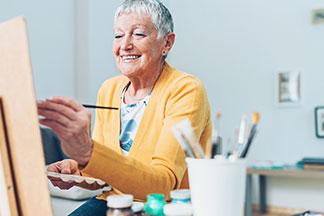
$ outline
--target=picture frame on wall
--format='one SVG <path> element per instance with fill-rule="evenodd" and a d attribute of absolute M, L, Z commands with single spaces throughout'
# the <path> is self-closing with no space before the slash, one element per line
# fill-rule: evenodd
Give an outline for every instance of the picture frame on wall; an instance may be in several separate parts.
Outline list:
<path fill-rule="evenodd" d="M 317 106 L 319 107 L 315 107 L 314 111 L 315 117 L 315 129 L 316 137 L 320 138 L 324 138 L 324 106 Z"/>
<path fill-rule="evenodd" d="M 276 92 L 275 91 L 276 99 L 276 104 L 280 107 L 297 107 L 301 105 L 301 75 L 299 71 L 293 70 L 279 70 L 276 74 L 275 82 L 275 86 Z"/>

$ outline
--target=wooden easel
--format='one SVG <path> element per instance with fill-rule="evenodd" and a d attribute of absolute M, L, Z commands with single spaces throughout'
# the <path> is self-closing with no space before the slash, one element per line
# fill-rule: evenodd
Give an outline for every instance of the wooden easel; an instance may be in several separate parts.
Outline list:
<path fill-rule="evenodd" d="M 6 194 L 0 194 L 0 198 L 5 197 L 5 203 L 8 203 L 7 208 L 10 215 L 35 216 L 33 215 L 52 216 L 51 204 L 45 171 L 45 164 L 42 147 L 34 89 L 28 43 L 26 22 L 24 18 L 19 17 L 17 18 L 0 24 L 0 154 L 1 158 L 0 163 L 0 167 L 4 175 L 4 183 L 1 188 L 5 188 Z"/>
<path fill-rule="evenodd" d="M 7 126 L 6 128 L 5 116 L 2 104 L 2 100 L 0 97 L 0 153 L 3 171 L 3 173 L 5 173 L 4 179 L 5 185 L 6 190 L 7 188 L 7 194 L 5 195 L 8 199 L 8 203 L 5 203 L 9 206 L 4 206 L 5 210 L 2 210 L 5 212 L 13 216 L 14 216 L 18 215 L 18 211 L 20 216 L 21 215 L 19 204 L 18 202 L 19 198 L 17 198 L 18 194 L 17 194 L 15 181 L 13 178 L 14 176 L 12 160 L 10 150 L 10 146 L 8 140 L 8 136 L 6 132 Z"/>

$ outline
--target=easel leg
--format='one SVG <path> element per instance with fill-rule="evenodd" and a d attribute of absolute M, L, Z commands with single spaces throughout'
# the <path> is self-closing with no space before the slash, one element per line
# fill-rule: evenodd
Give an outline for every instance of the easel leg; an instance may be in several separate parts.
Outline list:
<path fill-rule="evenodd" d="M 11 157 L 10 153 L 9 142 L 6 129 L 5 115 L 1 98 L 0 99 L 0 154 L 1 156 L 0 163 L 2 163 L 2 167 L 1 168 L 4 174 L 4 182 L 7 193 L 6 196 L 8 200 L 9 208 L 10 215 L 14 216 L 19 215 L 21 215 L 18 199 L 17 192 L 15 185 L 15 182 L 13 169 Z"/>

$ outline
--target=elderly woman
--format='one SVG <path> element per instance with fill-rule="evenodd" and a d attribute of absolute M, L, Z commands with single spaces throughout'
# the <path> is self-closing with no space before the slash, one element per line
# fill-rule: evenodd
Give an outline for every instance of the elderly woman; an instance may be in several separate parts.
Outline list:
<path fill-rule="evenodd" d="M 181 72 L 167 64 L 165 60 L 175 41 L 172 16 L 166 7 L 157 0 L 125 0 L 118 8 L 115 15 L 113 48 L 113 52 L 117 66 L 122 75 L 105 81 L 98 92 L 97 106 L 115 106 L 120 110 L 109 110 L 97 109 L 92 139 L 90 135 L 90 114 L 84 107 L 75 101 L 62 97 L 55 97 L 38 103 L 39 114 L 45 117 L 39 121 L 54 130 L 60 138 L 63 150 L 71 159 L 61 161 L 51 165 L 48 169 L 57 172 L 77 174 L 83 173 L 104 180 L 113 186 L 113 190 L 105 193 L 96 198 L 91 199 L 71 215 L 103 215 L 106 210 L 105 198 L 111 194 L 122 193 L 133 194 L 136 199 L 144 200 L 149 193 L 162 193 L 169 197 L 169 192 L 174 189 L 188 187 L 187 168 L 185 162 L 185 155 L 172 133 L 172 126 L 185 118 L 189 118 L 201 145 L 205 148 L 210 139 L 211 131 L 210 109 L 205 90 L 201 82 L 191 75 Z"/>

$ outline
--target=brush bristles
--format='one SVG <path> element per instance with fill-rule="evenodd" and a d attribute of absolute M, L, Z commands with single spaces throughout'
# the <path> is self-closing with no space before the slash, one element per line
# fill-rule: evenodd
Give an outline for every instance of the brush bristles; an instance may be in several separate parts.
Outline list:
<path fill-rule="evenodd" d="M 216 114 L 216 119 L 220 120 L 218 119 L 220 119 L 222 114 L 221 113 L 219 110 Z"/>
<path fill-rule="evenodd" d="M 253 124 L 257 124 L 258 123 L 260 119 L 260 115 L 259 112 L 254 112 L 252 116 L 252 122 Z"/>

